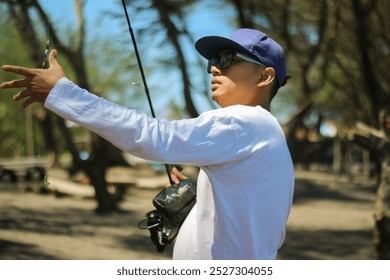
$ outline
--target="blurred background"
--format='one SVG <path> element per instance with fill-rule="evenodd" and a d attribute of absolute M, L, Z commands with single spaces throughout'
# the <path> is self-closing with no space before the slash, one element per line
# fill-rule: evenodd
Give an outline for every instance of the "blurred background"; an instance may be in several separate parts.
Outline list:
<path fill-rule="evenodd" d="M 387 16 L 390 12 L 390 2 L 385 0 L 326 0 L 312 1 L 280 0 L 270 1 L 236 0 L 199 1 L 193 0 L 134 0 L 126 2 L 156 113 L 159 118 L 173 119 L 194 117 L 217 106 L 209 99 L 210 77 L 206 71 L 207 62 L 195 51 L 194 42 L 202 36 L 212 35 L 229 36 L 236 28 L 247 27 L 261 30 L 280 43 L 285 51 L 290 79 L 273 100 L 271 110 L 284 129 L 296 169 L 296 197 L 291 218 L 291 239 L 287 238 L 280 257 L 285 259 L 389 258 L 390 226 L 388 219 L 390 203 L 387 179 L 389 151 L 387 110 L 390 104 L 390 24 Z M 77 200 L 69 203 L 83 208 L 88 205 L 99 214 L 113 214 L 120 225 L 123 216 L 116 216 L 123 210 L 133 211 L 142 217 L 143 211 L 128 202 L 136 197 L 145 197 L 139 190 L 149 191 L 165 183 L 163 166 L 158 163 L 146 162 L 123 153 L 101 138 L 45 110 L 42 105 L 36 104 L 25 110 L 11 100 L 15 91 L 8 90 L 0 92 L 0 190 L 4 193 L 0 197 L 0 251 L 12 252 L 2 258 L 94 258 L 90 255 L 57 254 L 23 255 L 24 249 L 14 250 L 23 238 L 12 240 L 15 232 L 26 231 L 15 220 L 27 214 L 22 211 L 27 202 L 41 194 L 55 193 L 57 197 L 89 197 L 94 203 Z M 121 1 L 0 0 L 0 63 L 41 67 L 47 40 L 58 52 L 58 58 L 69 78 L 82 87 L 111 101 L 149 112 L 148 105 Z M 302 218 L 313 207 L 320 207 L 323 211 L 316 216 Z M 16 75 L 0 72 L 0 81 L 14 79 Z M 187 167 L 187 173 L 196 177 L 197 168 Z M 329 241 L 338 238 L 334 243 L 318 243 L 319 238 Z M 37 220 L 35 225 L 38 229 L 47 220 Z M 140 240 L 126 240 L 130 248 Z M 349 221 L 352 227 L 336 231 Z M 363 251 L 357 251 L 359 242 L 364 242 Z M 26 199 L 25 190 L 30 190 L 25 204 L 18 199 Z M 323 222 L 323 231 L 315 226 L 319 221 Z M 340 250 L 336 249 L 346 243 L 350 246 Z M 318 204 L 318 198 L 330 204 Z M 324 222 L 336 219 L 333 225 Z M 153 253 L 143 258 L 155 258 Z M 350 202 L 352 211 L 346 209 Z M 29 209 L 29 214 L 39 210 Z M 153 197 L 150 192 L 145 199 Z M 333 207 L 334 212 L 325 212 Z"/>

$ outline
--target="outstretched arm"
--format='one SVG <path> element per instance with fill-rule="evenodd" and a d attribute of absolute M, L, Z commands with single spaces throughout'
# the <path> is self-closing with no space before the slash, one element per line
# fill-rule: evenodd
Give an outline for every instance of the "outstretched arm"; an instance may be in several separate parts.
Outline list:
<path fill-rule="evenodd" d="M 3 65 L 2 69 L 7 72 L 11 72 L 25 76 L 24 79 L 13 80 L 4 82 L 0 84 L 0 89 L 19 88 L 25 88 L 17 94 L 12 98 L 16 101 L 24 99 L 23 106 L 25 109 L 31 104 L 38 102 L 44 103 L 47 97 L 52 89 L 58 81 L 60 79 L 65 76 L 62 66 L 58 64 L 56 50 L 52 50 L 49 55 L 49 61 L 50 67 L 47 69 L 32 68 L 10 65 Z"/>

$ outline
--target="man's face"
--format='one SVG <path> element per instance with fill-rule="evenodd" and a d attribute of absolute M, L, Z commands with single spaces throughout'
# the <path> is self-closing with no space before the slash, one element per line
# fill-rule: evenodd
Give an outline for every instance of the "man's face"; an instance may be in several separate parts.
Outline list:
<path fill-rule="evenodd" d="M 222 107 L 225 107 L 233 105 L 248 105 L 253 106 L 257 105 L 255 99 L 255 95 L 257 95 L 257 84 L 261 75 L 261 66 L 245 61 L 240 58 L 235 56 L 230 67 L 224 69 L 220 69 L 219 64 L 211 67 L 211 72 L 213 76 L 211 83 L 211 98 Z"/>

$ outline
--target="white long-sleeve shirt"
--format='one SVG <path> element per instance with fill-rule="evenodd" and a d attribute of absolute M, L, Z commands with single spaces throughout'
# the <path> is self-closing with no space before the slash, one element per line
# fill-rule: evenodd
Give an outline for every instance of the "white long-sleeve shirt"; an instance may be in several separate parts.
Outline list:
<path fill-rule="evenodd" d="M 284 239 L 286 224 L 292 203 L 294 184 L 294 174 L 292 162 L 282 129 L 275 118 L 266 110 L 259 106 L 255 107 L 237 105 L 209 111 L 196 118 L 173 121 L 155 119 L 142 112 L 115 104 L 98 97 L 80 88 L 66 78 L 62 78 L 51 91 L 45 103 L 45 107 L 63 117 L 81 125 L 103 137 L 121 149 L 144 159 L 167 163 L 199 166 L 201 170 L 198 179 L 197 202 L 182 226 L 176 239 L 173 259 L 274 259 Z"/>

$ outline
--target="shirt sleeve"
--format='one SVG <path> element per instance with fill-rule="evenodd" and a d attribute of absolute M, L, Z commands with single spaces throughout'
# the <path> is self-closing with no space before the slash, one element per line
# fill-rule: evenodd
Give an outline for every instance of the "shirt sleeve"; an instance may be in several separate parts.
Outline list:
<path fill-rule="evenodd" d="M 130 109 L 108 101 L 81 88 L 66 78 L 62 78 L 54 87 L 45 102 L 45 107 L 66 119 L 74 122 L 92 131 L 106 139 L 119 148 L 136 156 L 149 160 L 167 163 L 185 164 L 201 166 L 220 164 L 235 159 L 239 150 L 238 146 L 237 125 L 232 119 L 226 116 L 224 110 L 220 109 L 214 110 L 204 113 L 197 118 L 187 119 L 176 121 L 170 121 L 153 118 L 147 114 L 134 109 Z"/>

